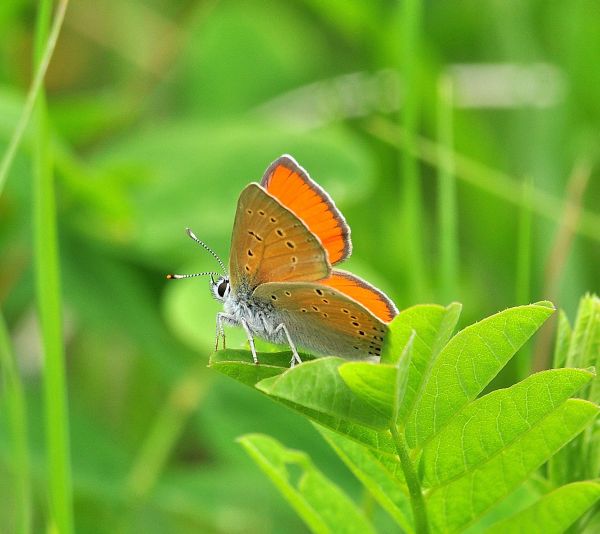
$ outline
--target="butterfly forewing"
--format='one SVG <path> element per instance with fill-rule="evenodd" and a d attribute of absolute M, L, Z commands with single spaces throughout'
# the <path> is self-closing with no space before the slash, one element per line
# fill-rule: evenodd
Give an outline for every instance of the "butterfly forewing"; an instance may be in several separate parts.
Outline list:
<path fill-rule="evenodd" d="M 380 356 L 387 328 L 386 324 L 362 305 L 334 288 L 315 283 L 290 282 L 292 283 L 266 283 L 259 286 L 254 290 L 253 297 L 258 300 L 271 303 L 276 320 L 285 324 L 294 340 L 299 346 L 322 355 L 332 355 L 355 359 L 361 359 Z"/>
<path fill-rule="evenodd" d="M 349 256 L 351 252 L 350 230 L 343 216 L 327 193 L 309 177 L 308 173 L 290 156 L 284 155 L 271 164 L 265 173 L 261 184 L 267 191 L 300 218 L 313 233 L 318 236 L 323 246 L 327 251 L 331 265 L 336 264 Z"/>
<path fill-rule="evenodd" d="M 230 279 L 233 290 L 244 284 L 252 288 L 264 282 L 301 280 L 312 281 L 327 277 L 331 271 L 326 252 L 317 237 L 311 233 L 302 221 L 276 199 L 267 193 L 259 184 L 251 183 L 242 191 L 238 203 L 232 237 L 230 261 Z"/>

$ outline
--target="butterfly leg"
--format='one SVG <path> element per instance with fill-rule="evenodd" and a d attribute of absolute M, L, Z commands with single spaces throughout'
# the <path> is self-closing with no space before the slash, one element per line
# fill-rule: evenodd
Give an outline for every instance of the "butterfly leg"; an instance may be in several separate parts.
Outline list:
<path fill-rule="evenodd" d="M 227 314 L 223 312 L 218 312 L 216 318 L 216 334 L 215 347 L 215 351 L 218 350 L 219 340 L 222 336 L 223 342 L 223 350 L 226 350 L 225 333 L 223 325 L 223 320 L 234 320 L 234 317 Z"/>
<path fill-rule="evenodd" d="M 290 363 L 290 367 L 293 368 L 296 363 L 301 364 L 302 360 L 300 358 L 298 352 L 294 343 L 292 340 L 288 330 L 284 323 L 280 323 L 276 328 L 274 332 L 276 335 L 279 331 L 283 331 L 286 337 L 288 343 L 292 351 L 293 356 Z"/>
<path fill-rule="evenodd" d="M 255 364 L 259 364 L 259 363 L 254 343 L 254 340 L 252 332 L 246 320 L 242 319 L 241 318 L 241 323 L 246 333 L 251 350 L 253 358 Z"/>

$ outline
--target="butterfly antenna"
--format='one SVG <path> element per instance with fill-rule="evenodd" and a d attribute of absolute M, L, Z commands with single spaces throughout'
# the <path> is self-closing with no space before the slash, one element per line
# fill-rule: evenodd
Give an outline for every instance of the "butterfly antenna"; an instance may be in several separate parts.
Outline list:
<path fill-rule="evenodd" d="M 222 269 L 224 274 L 227 274 L 227 270 L 224 263 L 218 255 L 209 247 L 194 234 L 190 228 L 185 228 L 190 238 L 207 250 L 218 262 Z"/>
<path fill-rule="evenodd" d="M 213 272 L 200 272 L 202 273 L 184 274 L 168 274 L 167 273 L 166 278 L 170 280 L 173 279 L 182 279 L 195 277 L 199 276 L 210 275 L 213 282 L 214 284 L 214 280 L 213 275 L 215 275 L 219 276 L 219 273 Z"/>

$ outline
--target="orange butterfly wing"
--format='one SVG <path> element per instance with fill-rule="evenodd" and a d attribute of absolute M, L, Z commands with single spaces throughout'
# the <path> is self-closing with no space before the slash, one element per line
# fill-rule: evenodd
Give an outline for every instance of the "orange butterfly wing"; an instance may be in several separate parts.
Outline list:
<path fill-rule="evenodd" d="M 333 270 L 331 276 L 318 282 L 321 284 L 336 289 L 345 295 L 360 303 L 377 317 L 388 324 L 398 313 L 396 306 L 384 293 L 357 276 L 347 272 L 339 270 Z"/>
<path fill-rule="evenodd" d="M 284 322 L 293 340 L 298 346 L 321 355 L 331 355 L 354 359 L 362 359 L 380 356 L 388 329 L 387 324 L 374 315 L 365 306 L 332 287 L 325 287 L 320 282 L 272 282 L 259 285 L 251 296 L 267 305 L 272 306 L 274 314 Z"/>
<path fill-rule="evenodd" d="M 243 286 L 252 289 L 263 282 L 288 281 L 315 281 L 329 276 L 331 269 L 324 249 L 318 238 L 313 235 L 302 221 L 286 208 L 275 198 L 270 195 L 257 183 L 251 183 L 241 193 L 238 202 L 232 236 L 229 271 L 233 291 L 239 290 Z"/>
<path fill-rule="evenodd" d="M 327 193 L 309 177 L 308 173 L 290 156 L 283 155 L 271 164 L 264 174 L 261 184 L 267 191 L 304 222 L 308 229 L 319 238 L 328 255 L 330 263 L 334 265 L 350 256 L 352 247 L 350 236 L 350 229 L 341 213 Z"/>

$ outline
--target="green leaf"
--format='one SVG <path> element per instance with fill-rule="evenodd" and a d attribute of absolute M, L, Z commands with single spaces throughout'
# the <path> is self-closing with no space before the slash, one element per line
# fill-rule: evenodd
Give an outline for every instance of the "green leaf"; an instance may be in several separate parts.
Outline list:
<path fill-rule="evenodd" d="M 251 353 L 244 350 L 232 350 L 228 349 L 215 352 L 211 358 L 210 366 L 220 372 L 249 386 L 255 386 L 264 379 L 277 376 L 289 370 L 290 352 L 270 353 L 258 353 L 260 363 L 258 366 L 253 363 Z M 373 429 L 312 408 L 279 397 L 270 397 L 274 400 L 287 407 L 304 415 L 313 421 L 344 435 L 370 448 L 383 454 L 394 455 L 394 446 L 389 435 L 380 433 Z M 303 353 L 301 356 L 306 363 L 311 357 Z"/>
<path fill-rule="evenodd" d="M 424 487 L 428 488 L 440 486 L 455 478 L 463 476 L 468 472 L 499 454 L 534 430 L 535 425 L 547 416 L 593 378 L 593 374 L 585 370 L 573 369 L 561 369 L 540 372 L 509 388 L 494 391 L 470 404 L 461 411 L 431 440 L 425 445 L 421 459 L 421 467 Z"/>
<path fill-rule="evenodd" d="M 446 307 L 435 305 L 417 305 L 400 312 L 390 324 L 381 360 L 382 363 L 395 364 L 400 357 L 413 331 L 417 333 L 413 345 L 413 352 L 404 401 L 400 407 L 398 417 L 400 422 L 405 422 L 416 400 L 431 366 L 441 349 L 448 341 L 452 335 L 462 309 L 460 303 L 453 303 Z"/>
<path fill-rule="evenodd" d="M 280 399 L 274 399 L 279 402 L 304 415 L 311 419 L 312 421 L 349 438 L 367 447 L 382 456 L 396 458 L 395 448 L 389 433 L 378 431 L 368 427 L 338 418 Z"/>
<path fill-rule="evenodd" d="M 354 394 L 371 407 L 374 413 L 388 423 L 386 427 L 390 425 L 393 415 L 394 389 L 398 372 L 396 365 L 382 364 L 377 364 L 369 362 L 349 362 L 341 365 L 338 369 L 341 377 Z"/>
<path fill-rule="evenodd" d="M 406 486 L 398 476 L 401 472 L 389 469 L 389 462 L 384 462 L 368 449 L 336 433 L 317 425 L 316 427 L 342 460 L 382 507 L 403 530 L 410 533 L 414 531 L 412 524 L 412 515 Z"/>
<path fill-rule="evenodd" d="M 486 461 L 470 468 L 457 478 L 449 479 L 443 484 L 431 489 L 426 495 L 428 512 L 433 528 L 445 532 L 461 530 L 479 517 L 490 507 L 517 487 L 536 469 L 589 424 L 598 413 L 598 408 L 591 403 L 578 399 L 569 399 L 546 417 L 532 426 L 531 430 L 507 445 Z"/>
<path fill-rule="evenodd" d="M 326 357 L 307 362 L 288 370 L 279 376 L 265 379 L 258 383 L 256 387 L 267 394 L 333 417 L 357 423 L 370 428 L 381 430 L 387 428 L 389 418 L 375 411 L 371 405 L 355 395 L 338 373 L 338 368 L 346 361 L 340 358 L 332 357 Z"/>
<path fill-rule="evenodd" d="M 250 456 L 267 475 L 289 503 L 306 523 L 313 532 L 326 533 L 349 532 L 375 532 L 362 513 L 343 491 L 322 474 L 314 465 L 309 456 L 300 451 L 285 448 L 277 441 L 265 435 L 249 434 L 237 439 Z M 292 466 L 300 469 L 299 477 Z"/>
<path fill-rule="evenodd" d="M 553 358 L 553 368 L 559 368 L 565 366 L 572 334 L 572 329 L 567 317 L 563 310 L 560 310 L 558 319 L 557 336 Z"/>
<path fill-rule="evenodd" d="M 535 304 L 511 308 L 487 318 L 464 329 L 454 336 L 441 351 L 434 363 L 406 427 L 406 436 L 408 444 L 412 448 L 422 445 L 427 439 L 436 433 L 463 407 L 477 396 L 516 352 L 555 310 L 551 303 L 545 301 Z"/>
<path fill-rule="evenodd" d="M 594 295 L 586 295 L 581 298 L 574 326 L 569 340 L 561 340 L 561 331 L 565 330 L 564 323 L 559 325 L 557 345 L 563 345 L 561 352 L 567 352 L 565 364 L 568 367 L 577 366 L 584 367 L 593 366 L 600 369 L 600 299 Z M 571 443 L 550 461 L 548 472 L 553 485 L 560 485 L 567 482 L 595 478 L 600 476 L 600 425 L 590 425 L 584 433 Z M 600 378 L 597 374 L 590 384 L 583 388 L 580 396 L 596 403 L 600 403 Z"/>
<path fill-rule="evenodd" d="M 532 505 L 511 517 L 494 525 L 487 530 L 488 534 L 504 534 L 530 532 L 542 532 L 546 534 L 563 533 L 600 498 L 600 484 L 593 482 L 578 482 L 563 486 L 549 493 Z"/>
<path fill-rule="evenodd" d="M 396 427 L 398 423 L 398 418 L 401 405 L 402 406 L 406 396 L 410 365 L 412 361 L 414 341 L 416 335 L 416 331 L 413 331 L 399 360 L 396 366 L 396 379 L 394 382 L 394 393 L 392 405 L 392 416 L 390 424 Z"/>
<path fill-rule="evenodd" d="M 410 365 L 412 361 L 413 347 L 415 336 L 414 330 L 404 349 L 401 357 L 395 365 L 383 364 L 374 364 L 370 362 L 351 362 L 341 365 L 338 370 L 343 380 L 354 393 L 372 407 L 377 414 L 388 421 L 388 426 L 397 422 L 399 412 L 406 394 Z"/>
<path fill-rule="evenodd" d="M 598 366 L 600 362 L 600 298 L 594 295 L 585 295 L 580 302 L 566 360 L 566 367 L 579 367 L 583 368 L 594 365 Z M 600 401 L 600 398 L 590 398 L 590 400 Z"/>
<path fill-rule="evenodd" d="M 260 365 L 254 364 L 250 351 L 242 350 L 234 350 L 228 349 L 215 352 L 211 357 L 209 366 L 228 376 L 245 384 L 251 386 L 255 386 L 260 380 L 281 374 L 288 368 L 291 357 L 291 352 L 263 353 L 258 354 Z"/>

